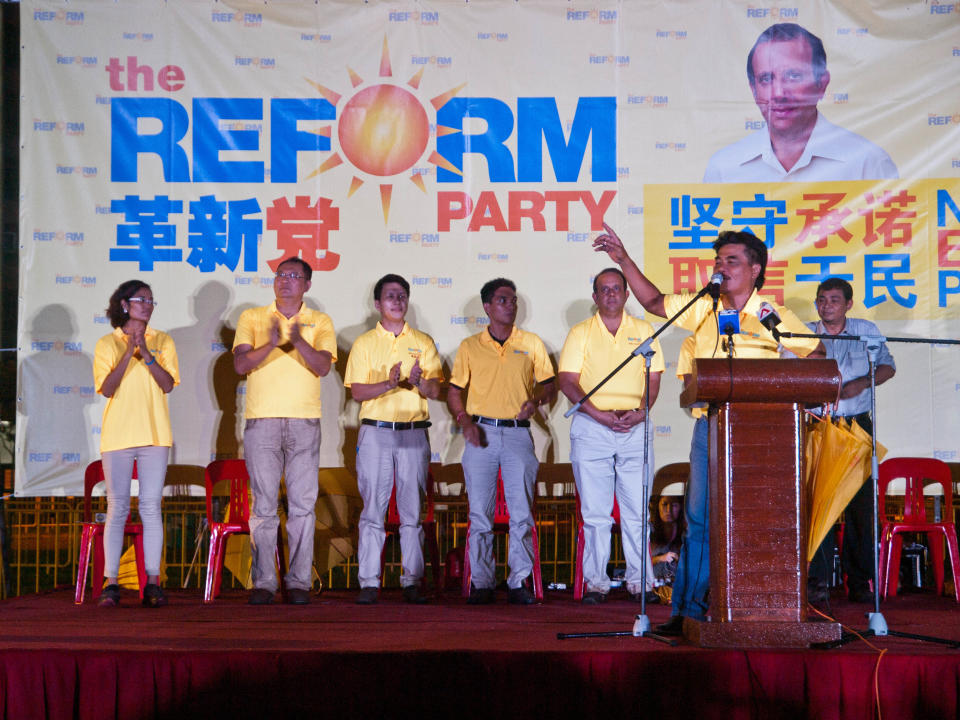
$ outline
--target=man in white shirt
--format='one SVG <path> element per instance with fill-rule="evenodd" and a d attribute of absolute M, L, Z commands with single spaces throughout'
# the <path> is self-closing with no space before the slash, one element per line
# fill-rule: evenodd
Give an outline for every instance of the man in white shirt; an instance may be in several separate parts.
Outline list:
<path fill-rule="evenodd" d="M 817 109 L 830 80 L 822 40 L 795 23 L 779 23 L 768 28 L 759 36 L 747 59 L 747 74 L 755 101 L 767 125 L 766 130 L 760 130 L 720 150 L 711 157 L 704 175 L 704 182 L 712 183 L 783 182 L 807 182 L 898 178 L 897 168 L 886 152 L 861 136 L 830 123 Z"/>

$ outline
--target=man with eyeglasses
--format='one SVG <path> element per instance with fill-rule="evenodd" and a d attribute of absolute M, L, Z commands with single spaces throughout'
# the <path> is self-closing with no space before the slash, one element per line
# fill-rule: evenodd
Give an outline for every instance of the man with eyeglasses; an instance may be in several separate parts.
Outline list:
<path fill-rule="evenodd" d="M 448 406 L 466 441 L 462 462 L 469 504 L 469 558 L 472 576 L 469 604 L 489 604 L 494 602 L 495 570 L 492 530 L 499 471 L 510 516 L 508 602 L 525 606 L 536 602 L 526 582 L 533 568 L 532 513 L 533 494 L 539 463 L 536 457 L 530 432 L 530 418 L 540 406 L 551 403 L 556 397 L 553 366 L 541 338 L 515 327 L 518 305 L 515 283 L 503 277 L 486 282 L 481 291 L 481 302 L 490 322 L 487 328 L 461 342 L 454 361 L 447 398 Z M 469 391 L 464 404 L 464 390 Z"/>
<path fill-rule="evenodd" d="M 652 443 L 648 443 L 650 473 L 644 478 L 644 433 L 648 431 L 645 413 L 645 366 L 642 358 L 637 358 L 604 384 L 574 415 L 570 430 L 572 463 L 584 526 L 583 575 L 586 587 L 582 604 L 595 605 L 604 602 L 611 588 L 611 580 L 607 573 L 610 550 L 613 505 L 615 498 L 619 505 L 626 573 L 626 588 L 632 600 L 639 601 L 645 592 L 648 602 L 657 602 L 657 596 L 652 590 L 654 577 L 650 554 L 642 552 L 643 513 L 647 512 L 643 496 L 645 482 L 649 491 L 653 468 Z M 593 298 L 598 310 L 594 316 L 577 324 L 570 330 L 560 355 L 558 381 L 560 390 L 575 404 L 653 333 L 653 327 L 644 320 L 627 315 L 625 307 L 629 294 L 624 273 L 616 268 L 607 268 L 598 273 L 593 282 Z M 649 392 L 651 408 L 658 394 L 664 363 L 659 341 L 654 340 L 651 348 L 656 354 L 652 357 Z M 641 580 L 646 567 L 646 588 Z"/>
<path fill-rule="evenodd" d="M 823 97 L 830 81 L 825 50 L 821 39 L 796 23 L 778 23 L 767 28 L 758 38 L 747 58 L 747 75 L 752 94 L 765 122 L 765 127 L 715 153 L 709 161 L 703 182 L 713 183 L 778 182 L 783 181 L 804 182 L 898 178 L 898 172 L 895 163 L 884 150 L 861 136 L 831 123 L 818 110 L 818 103 Z"/>
<path fill-rule="evenodd" d="M 281 477 L 285 478 L 288 504 L 287 530 L 290 566 L 284 581 L 288 604 L 309 604 L 312 581 L 315 517 L 318 483 L 321 404 L 321 378 L 327 375 L 336 357 L 337 346 L 333 324 L 328 316 L 304 305 L 303 296 L 311 286 L 312 267 L 299 257 L 289 257 L 278 265 L 274 283 L 275 300 L 271 305 L 244 310 L 238 322 L 233 349 L 235 372 L 247 375 L 244 442 L 244 452 L 253 500 L 250 519 L 253 589 L 247 601 L 254 606 L 271 604 L 279 585 L 274 560 L 279 519 L 277 509 Z"/>
<path fill-rule="evenodd" d="M 361 403 L 356 463 L 358 487 L 363 503 L 358 535 L 358 578 L 361 589 L 356 604 L 368 605 L 377 603 L 381 578 L 381 559 L 385 537 L 384 520 L 392 489 L 396 486 L 396 502 L 400 523 L 402 574 L 400 579 L 404 602 L 420 605 L 428 601 L 418 590 L 424 572 L 423 533 L 420 521 L 421 495 L 425 492 L 430 456 L 428 399 L 437 399 L 443 377 L 441 364 L 434 340 L 428 335 L 409 326 L 405 319 L 408 308 L 410 287 L 404 277 L 388 273 L 378 280 L 373 289 L 374 305 L 381 317 L 376 327 L 357 338 L 349 353 L 343 384 L 350 389 L 352 398 Z"/>

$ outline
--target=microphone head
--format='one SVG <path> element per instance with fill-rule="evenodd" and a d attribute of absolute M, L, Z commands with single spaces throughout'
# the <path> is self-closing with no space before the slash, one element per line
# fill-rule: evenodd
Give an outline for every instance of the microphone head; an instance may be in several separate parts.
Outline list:
<path fill-rule="evenodd" d="M 771 304 L 763 301 L 757 314 L 761 324 L 771 316 L 776 317 L 779 323 L 779 317 L 776 311 Z"/>
<path fill-rule="evenodd" d="M 711 285 L 717 285 L 717 286 L 721 285 L 724 279 L 722 273 L 716 271 L 711 277 L 709 281 Z"/>

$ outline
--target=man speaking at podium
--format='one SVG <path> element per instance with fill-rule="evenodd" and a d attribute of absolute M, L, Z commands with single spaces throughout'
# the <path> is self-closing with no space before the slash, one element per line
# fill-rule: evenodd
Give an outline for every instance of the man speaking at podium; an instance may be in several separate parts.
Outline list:
<path fill-rule="evenodd" d="M 715 299 L 704 295 L 676 320 L 678 326 L 694 333 L 694 357 L 779 358 L 779 344 L 771 330 L 776 327 L 785 332 L 807 333 L 808 327 L 784 306 L 763 301 L 758 292 L 763 286 L 767 255 L 766 245 L 752 233 L 728 231 L 720 234 L 713 247 L 716 254 L 713 279 Z M 672 615 L 669 621 L 655 628 L 659 634 L 682 635 L 683 617 L 705 621 L 709 605 L 709 499 L 708 492 L 709 454 L 707 412 L 695 408 L 695 423 L 690 456 L 690 475 L 686 491 L 685 508 L 687 527 L 673 588 Z M 688 294 L 664 294 L 641 272 L 612 228 L 604 223 L 605 232 L 594 240 L 594 250 L 606 253 L 621 268 L 634 295 L 647 311 L 662 317 L 672 317 L 694 297 Z M 824 357 L 823 347 L 817 339 L 783 338 L 782 345 L 800 357 Z M 761 324 L 760 314 L 767 318 Z"/>

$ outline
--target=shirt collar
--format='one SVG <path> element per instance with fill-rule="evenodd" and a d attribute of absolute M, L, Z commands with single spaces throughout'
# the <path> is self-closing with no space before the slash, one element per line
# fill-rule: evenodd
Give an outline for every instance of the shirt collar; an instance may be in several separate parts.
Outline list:
<path fill-rule="evenodd" d="M 842 160 L 844 148 L 833 140 L 836 126 L 831 123 L 818 111 L 816 123 L 800 157 L 789 171 L 785 170 L 773 150 L 769 132 L 759 134 L 756 152 L 749 157 L 744 158 L 743 163 L 748 162 L 760 154 L 764 163 L 776 169 L 785 176 L 808 166 L 811 162 L 814 156 L 835 160 Z"/>
<path fill-rule="evenodd" d="M 398 335 L 394 335 L 392 331 L 387 330 L 379 320 L 376 325 L 376 329 L 379 334 L 392 338 L 396 337 L 397 338 L 401 337 L 407 334 L 409 327 L 405 321 L 401 331 Z"/>
<path fill-rule="evenodd" d="M 603 331 L 603 333 L 615 339 L 619 336 L 624 327 L 627 318 L 627 314 L 624 307 L 622 311 L 621 320 L 616 333 L 612 334 L 610 333 L 598 311 L 593 315 L 593 321 L 598 329 Z"/>
<path fill-rule="evenodd" d="M 276 300 L 274 300 L 269 307 L 272 313 L 276 314 L 279 317 L 288 322 L 294 317 L 300 314 L 305 310 L 305 306 L 303 302 L 302 302 L 296 313 L 288 319 L 279 311 L 277 307 Z"/>
<path fill-rule="evenodd" d="M 126 335 L 125 335 L 121 326 L 113 329 L 113 335 L 119 339 L 123 340 L 125 342 Z M 152 337 L 156 332 L 152 327 L 148 325 L 145 331 L 145 337 Z"/>
<path fill-rule="evenodd" d="M 500 345 L 492 336 L 489 331 L 489 326 L 481 332 L 481 342 L 494 345 L 500 348 Z M 519 338 L 520 332 L 519 328 L 514 323 L 511 333 L 505 341 L 504 341 L 503 347 Z"/>

